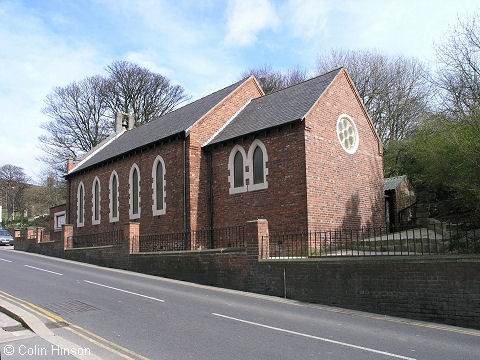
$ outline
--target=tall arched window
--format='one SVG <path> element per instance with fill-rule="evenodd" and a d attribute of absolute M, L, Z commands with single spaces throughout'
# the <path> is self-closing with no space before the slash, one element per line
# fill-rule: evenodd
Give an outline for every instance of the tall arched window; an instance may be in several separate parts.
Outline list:
<path fill-rule="evenodd" d="M 152 169 L 152 206 L 153 216 L 166 214 L 166 203 L 165 201 L 166 197 L 165 170 L 165 164 L 163 158 L 158 155 L 154 162 Z"/>
<path fill-rule="evenodd" d="M 110 177 L 109 187 L 110 193 L 109 198 L 110 196 L 110 212 L 109 214 L 110 222 L 115 222 L 119 221 L 119 195 L 118 190 L 119 186 L 118 179 L 118 174 L 114 171 L 113 171 Z"/>
<path fill-rule="evenodd" d="M 83 227 L 84 225 L 84 220 L 85 210 L 84 206 L 85 194 L 83 182 L 80 182 L 80 183 L 77 190 L 77 227 Z"/>
<path fill-rule="evenodd" d="M 228 180 L 230 184 L 229 191 L 230 194 L 234 194 L 248 191 L 247 190 L 247 186 L 245 181 L 246 177 L 245 166 L 245 160 L 247 157 L 244 149 L 239 145 L 235 145 L 230 153 L 228 166 L 229 172 Z"/>
<path fill-rule="evenodd" d="M 237 152 L 234 158 L 234 187 L 236 188 L 245 186 L 244 185 L 244 172 L 243 157 L 240 151 L 237 151 Z"/>
<path fill-rule="evenodd" d="M 130 186 L 129 190 L 130 200 L 130 207 L 129 211 L 130 219 L 136 219 L 140 217 L 141 208 L 140 207 L 140 172 L 138 167 L 135 163 L 130 170 L 129 182 Z"/>
<path fill-rule="evenodd" d="M 253 141 L 249 149 L 248 155 L 249 173 L 249 181 L 248 190 L 251 191 L 257 190 L 264 189 L 268 188 L 268 183 L 267 179 L 268 171 L 266 164 L 268 160 L 268 155 L 264 144 L 260 140 L 256 139 L 257 140 Z"/>
<path fill-rule="evenodd" d="M 263 157 L 263 153 L 260 147 L 258 146 L 257 146 L 254 151 L 253 156 L 253 183 L 256 184 L 263 183 L 264 181 L 264 176 Z"/>
<path fill-rule="evenodd" d="M 100 182 L 98 178 L 99 177 L 95 177 L 92 187 L 92 224 L 95 225 L 101 224 L 100 223 Z"/>

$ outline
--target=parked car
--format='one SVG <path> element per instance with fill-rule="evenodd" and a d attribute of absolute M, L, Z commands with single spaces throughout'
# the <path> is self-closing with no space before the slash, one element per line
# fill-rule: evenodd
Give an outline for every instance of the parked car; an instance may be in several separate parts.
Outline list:
<path fill-rule="evenodd" d="M 0 232 L 0 245 L 13 245 L 14 243 L 14 239 L 7 230 L 1 229 Z"/>

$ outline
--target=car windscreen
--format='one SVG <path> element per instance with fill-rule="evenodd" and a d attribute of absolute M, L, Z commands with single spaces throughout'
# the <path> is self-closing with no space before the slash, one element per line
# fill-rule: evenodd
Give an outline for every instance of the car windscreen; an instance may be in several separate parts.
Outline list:
<path fill-rule="evenodd" d="M 9 232 L 5 230 L 0 230 L 0 236 L 10 236 Z"/>

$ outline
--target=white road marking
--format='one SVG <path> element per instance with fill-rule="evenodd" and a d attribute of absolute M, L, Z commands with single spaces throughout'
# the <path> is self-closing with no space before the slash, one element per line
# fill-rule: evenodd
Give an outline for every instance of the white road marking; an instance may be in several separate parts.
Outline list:
<path fill-rule="evenodd" d="M 3 261 L 11 263 L 13 261 L 9 260 L 0 258 L 0 261 Z"/>
<path fill-rule="evenodd" d="M 338 341 L 306 334 L 285 329 L 270 326 L 258 323 L 240 319 L 216 313 L 212 313 L 212 315 L 244 323 L 277 331 L 291 334 L 309 338 L 339 345 L 353 348 L 361 350 L 379 354 L 387 356 L 407 360 L 417 360 L 414 358 L 408 357 L 387 352 L 365 347 Z"/>
<path fill-rule="evenodd" d="M 56 272 L 40 268 L 28 265 L 23 265 L 26 267 L 27 267 L 41 271 L 42 271 L 58 275 L 63 276 L 63 274 Z"/>
<path fill-rule="evenodd" d="M 166 301 L 157 298 L 148 296 L 141 294 L 125 290 L 109 286 L 101 284 L 86 280 L 84 280 L 84 282 L 95 285 L 111 289 L 126 293 L 149 299 L 160 302 L 164 302 Z"/>

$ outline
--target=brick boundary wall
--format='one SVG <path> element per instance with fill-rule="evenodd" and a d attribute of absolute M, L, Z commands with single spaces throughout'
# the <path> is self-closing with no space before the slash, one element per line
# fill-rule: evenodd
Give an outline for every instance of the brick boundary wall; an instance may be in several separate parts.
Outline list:
<path fill-rule="evenodd" d="M 198 283 L 284 297 L 309 302 L 335 306 L 376 313 L 480 329 L 480 257 L 473 255 L 453 255 L 339 258 L 274 260 L 266 259 L 266 253 L 261 251 L 261 238 L 268 234 L 268 223 L 265 219 L 247 222 L 247 248 L 198 251 L 183 251 L 163 253 L 130 253 L 135 247 L 134 238 L 126 239 L 123 245 L 72 249 L 66 238 L 61 241 L 38 242 L 35 238 L 26 239 L 16 230 L 15 249 L 105 266 Z M 70 225 L 64 225 L 62 236 L 70 234 Z"/>

